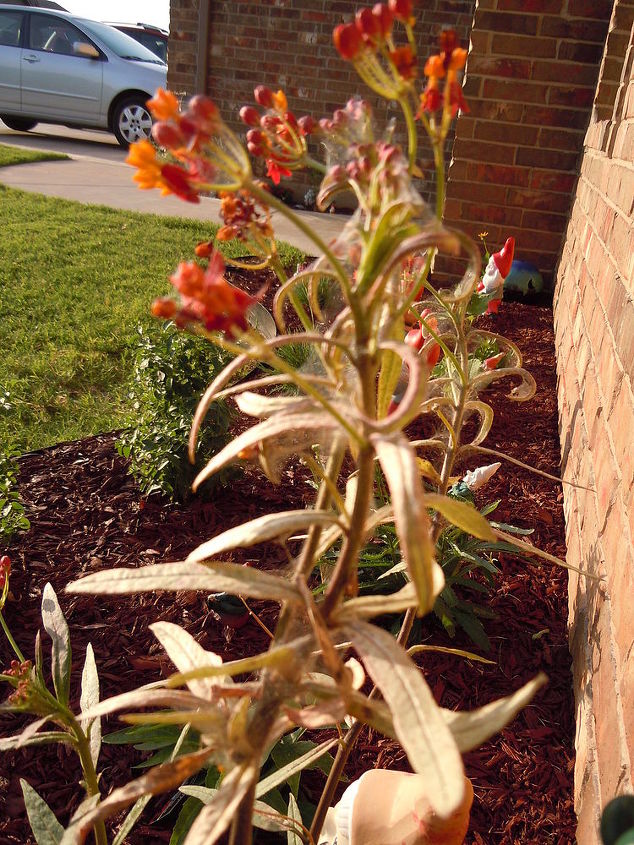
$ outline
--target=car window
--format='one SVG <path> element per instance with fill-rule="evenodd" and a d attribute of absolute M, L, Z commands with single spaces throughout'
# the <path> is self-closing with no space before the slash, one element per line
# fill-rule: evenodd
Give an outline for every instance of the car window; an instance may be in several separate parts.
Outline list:
<path fill-rule="evenodd" d="M 18 47 L 20 44 L 20 40 L 24 16 L 21 12 L 11 11 L 0 11 L 0 46 L 7 46 Z"/>
<path fill-rule="evenodd" d="M 73 44 L 77 42 L 86 42 L 86 36 L 70 23 L 64 19 L 43 14 L 32 14 L 30 21 L 30 29 L 28 39 L 28 49 L 41 50 L 48 52 L 65 55 L 73 55 Z"/>
<path fill-rule="evenodd" d="M 164 61 L 167 62 L 167 46 L 164 40 L 153 35 L 150 33 L 137 31 L 135 32 L 128 32 L 128 34 Z"/>
<path fill-rule="evenodd" d="M 164 63 L 153 53 L 126 34 L 106 24 L 82 19 L 81 24 L 90 33 L 100 40 L 120 58 L 148 62 L 163 65 Z"/>

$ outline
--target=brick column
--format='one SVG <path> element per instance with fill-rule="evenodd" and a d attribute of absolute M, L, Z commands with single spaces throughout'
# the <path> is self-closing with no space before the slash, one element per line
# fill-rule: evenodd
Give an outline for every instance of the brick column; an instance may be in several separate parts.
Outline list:
<path fill-rule="evenodd" d="M 509 234 L 516 237 L 518 257 L 535 262 L 546 277 L 551 280 L 561 247 L 577 173 L 578 161 L 593 102 L 599 67 L 612 7 L 612 0 L 477 0 L 465 79 L 465 92 L 472 111 L 458 120 L 449 180 L 445 217 L 448 223 L 462 227 L 474 235 L 483 230 L 489 231 L 488 244 L 498 247 Z"/>
<path fill-rule="evenodd" d="M 585 140 L 585 150 L 558 274 L 554 301 L 562 455 L 565 478 L 581 487 L 564 487 L 569 562 L 605 579 L 597 583 L 571 573 L 569 585 L 569 617 L 577 709 L 575 805 L 579 818 L 577 841 L 582 845 L 599 845 L 598 822 L 601 808 L 618 793 L 632 792 L 632 764 L 634 760 L 634 541 L 634 262 L 634 1 L 617 0 L 606 44 L 593 115 Z"/>

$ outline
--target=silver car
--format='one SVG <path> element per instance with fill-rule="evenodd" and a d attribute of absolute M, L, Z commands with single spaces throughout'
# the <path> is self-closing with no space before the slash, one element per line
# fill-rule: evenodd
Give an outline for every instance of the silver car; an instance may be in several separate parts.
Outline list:
<path fill-rule="evenodd" d="M 149 137 L 152 120 L 145 103 L 159 87 L 166 87 L 167 66 L 147 49 L 130 37 L 107 25 L 53 10 L 0 4 L 0 118 L 10 128 L 27 132 L 40 121 L 78 127 L 107 129 L 113 132 L 120 144 L 125 147 L 134 141 Z"/>

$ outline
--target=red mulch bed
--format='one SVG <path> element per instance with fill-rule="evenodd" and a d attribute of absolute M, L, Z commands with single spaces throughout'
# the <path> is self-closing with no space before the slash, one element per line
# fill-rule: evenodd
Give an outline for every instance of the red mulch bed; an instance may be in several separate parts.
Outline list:
<path fill-rule="evenodd" d="M 79 678 L 87 641 L 93 643 L 104 697 L 156 679 L 172 669 L 147 628 L 157 618 L 177 622 L 225 659 L 240 657 L 266 647 L 267 635 L 253 622 L 229 639 L 201 594 L 190 593 L 112 597 L 63 595 L 66 583 L 95 569 L 181 559 L 201 541 L 243 520 L 303 500 L 309 493 L 302 473 L 289 466 L 283 486 L 274 489 L 259 473 L 246 474 L 208 500 L 177 507 L 154 497 L 145 502 L 113 448 L 115 437 L 109 434 L 61 445 L 22 457 L 20 464 L 20 489 L 32 527 L 6 550 L 13 559 L 12 601 L 4 612 L 22 650 L 29 656 L 40 621 L 39 609 L 42 587 L 50 580 L 60 596 L 71 629 L 74 678 Z M 567 580 L 565 571 L 502 556 L 503 573 L 490 603 L 499 618 L 486 622 L 496 666 L 486 666 L 443 655 L 426 654 L 421 664 L 437 698 L 443 706 L 469 709 L 511 692 L 542 669 L 549 675 L 549 685 L 494 741 L 465 757 L 467 773 L 474 783 L 475 799 L 468 845 L 572 844 L 575 827 L 572 797 L 574 717 L 567 635 Z M 481 326 L 504 333 L 518 344 L 538 385 L 537 397 L 528 404 L 509 403 L 502 388 L 492 387 L 487 396 L 497 414 L 487 443 L 550 473 L 558 474 L 559 456 L 552 319 L 550 309 L 506 302 L 497 318 L 482 318 Z M 22 776 L 42 794 L 64 822 L 77 803 L 79 770 L 74 756 L 62 748 L 45 747 L 0 756 L 0 844 L 32 845 L 18 781 Z M 506 464 L 485 489 L 486 501 L 501 498 L 497 520 L 535 529 L 534 543 L 561 558 L 565 555 L 561 486 Z M 392 742 L 367 730 L 362 736 L 347 772 L 351 777 L 372 766 L 406 768 L 404 753 Z M 105 791 L 128 780 L 141 755 L 129 747 L 104 745 L 100 761 Z M 146 816 L 127 841 L 131 844 L 169 841 L 169 831 L 148 825 Z M 425 620 L 424 641 L 475 649 L 465 637 L 450 641 L 433 620 Z M 278 547 L 266 546 L 234 559 L 257 559 L 268 569 L 285 563 Z M 269 626 L 274 624 L 275 609 L 253 601 L 253 608 Z M 18 729 L 18 720 L 2 717 L 0 731 L 6 735 Z M 11 657 L 2 641 L 0 658 L 5 666 Z M 105 734 L 121 725 L 111 719 Z M 310 789 L 316 782 L 312 776 L 306 780 Z"/>

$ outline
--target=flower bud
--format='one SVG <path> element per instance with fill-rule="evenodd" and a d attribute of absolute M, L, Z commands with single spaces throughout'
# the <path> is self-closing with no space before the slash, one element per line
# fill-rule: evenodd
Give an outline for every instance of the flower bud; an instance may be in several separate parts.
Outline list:
<path fill-rule="evenodd" d="M 178 127 L 173 124 L 164 122 L 158 122 L 153 125 L 151 132 L 153 138 L 159 147 L 166 149 L 176 149 L 185 145 L 185 141 L 184 137 Z"/>
<path fill-rule="evenodd" d="M 313 118 L 309 115 L 304 115 L 298 119 L 297 124 L 303 135 L 309 135 L 313 133 L 317 128 L 317 124 Z"/>
<path fill-rule="evenodd" d="M 240 110 L 239 114 L 240 118 L 246 125 L 251 126 L 257 126 L 260 120 L 260 116 L 256 109 L 251 106 L 243 106 Z"/>
<path fill-rule="evenodd" d="M 271 90 L 265 86 L 257 86 L 254 90 L 254 100 L 260 105 L 266 108 L 270 108 L 273 104 L 273 94 Z"/>
<path fill-rule="evenodd" d="M 274 130 L 281 124 L 281 120 L 277 115 L 266 114 L 261 117 L 259 122 L 262 129 L 269 131 Z"/>
<path fill-rule="evenodd" d="M 355 19 L 355 25 L 363 40 L 370 45 L 374 45 L 381 38 L 381 27 L 378 19 L 373 14 L 371 9 L 367 8 L 363 8 L 357 12 Z"/>
<path fill-rule="evenodd" d="M 208 97 L 204 95 L 196 95 L 189 101 L 188 110 L 195 119 L 199 121 L 214 123 L 219 115 L 218 109 L 214 102 Z"/>
<path fill-rule="evenodd" d="M 358 30 L 354 24 L 340 24 L 333 30 L 333 39 L 335 47 L 342 57 L 347 60 L 354 60 L 362 48 L 363 44 L 361 36 Z"/>
<path fill-rule="evenodd" d="M 384 39 L 390 34 L 392 27 L 394 17 L 392 12 L 388 6 L 381 3 L 376 3 L 372 9 L 372 13 L 378 22 L 381 34 Z"/>
<path fill-rule="evenodd" d="M 389 0 L 389 8 L 395 18 L 404 22 L 408 21 L 412 14 L 412 6 L 413 8 L 412 0 Z"/>

